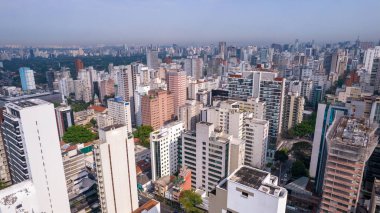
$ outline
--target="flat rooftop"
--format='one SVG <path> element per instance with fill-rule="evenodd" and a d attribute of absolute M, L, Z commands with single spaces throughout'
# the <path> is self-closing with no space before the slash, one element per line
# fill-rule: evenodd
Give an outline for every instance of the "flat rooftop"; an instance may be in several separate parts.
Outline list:
<path fill-rule="evenodd" d="M 103 131 L 109 131 L 115 129 L 117 129 L 126 125 L 121 124 L 115 124 L 113 125 L 112 125 L 102 128 Z"/>
<path fill-rule="evenodd" d="M 257 189 L 261 186 L 264 179 L 270 174 L 267 172 L 248 167 L 243 166 L 232 175 L 229 178 L 229 180 L 238 183 Z"/>

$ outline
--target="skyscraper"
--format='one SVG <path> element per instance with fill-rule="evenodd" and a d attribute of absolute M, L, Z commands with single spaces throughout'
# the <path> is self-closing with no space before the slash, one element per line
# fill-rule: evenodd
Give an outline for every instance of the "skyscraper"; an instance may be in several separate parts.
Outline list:
<path fill-rule="evenodd" d="M 57 124 L 59 136 L 61 139 L 68 128 L 74 125 L 74 118 L 73 111 L 71 108 L 71 106 L 60 106 L 56 108 L 55 109 L 55 113 L 57 121 Z"/>
<path fill-rule="evenodd" d="M 324 212 L 355 212 L 359 200 L 359 196 L 365 165 L 367 161 L 378 142 L 378 135 L 375 134 L 378 124 L 370 125 L 363 119 L 359 119 L 344 116 L 339 119 L 336 119 L 327 133 L 327 157 L 324 177 L 323 190 L 321 209 Z"/>
<path fill-rule="evenodd" d="M 142 96 L 141 105 L 142 125 L 147 125 L 152 126 L 154 130 L 156 130 L 163 126 L 167 122 L 173 119 L 174 115 L 174 99 L 173 94 L 163 90 L 150 90 L 147 95 Z"/>
<path fill-rule="evenodd" d="M 130 106 L 131 105 L 130 109 L 132 114 L 131 115 L 131 120 L 133 124 L 135 124 L 134 103 L 134 93 L 136 86 L 136 72 L 130 65 L 126 66 L 123 66 L 121 70 L 117 73 L 117 84 L 118 88 L 117 95 L 121 97 L 124 101 L 129 102 Z"/>
<path fill-rule="evenodd" d="M 80 59 L 75 59 L 75 63 L 74 61 L 75 65 L 75 69 L 78 73 L 80 71 L 78 70 L 84 69 L 84 64 L 82 60 Z"/>
<path fill-rule="evenodd" d="M 34 76 L 34 71 L 32 70 L 28 67 L 21 67 L 19 70 L 20 79 L 21 79 L 22 90 L 25 91 L 37 89 L 36 88 Z"/>
<path fill-rule="evenodd" d="M 150 134 L 151 152 L 152 176 L 152 180 L 154 181 L 162 177 L 169 175 L 174 175 L 178 170 L 178 143 L 181 137 L 181 134 L 183 130 L 183 122 L 179 121 L 175 121 L 168 124 L 155 131 Z"/>
<path fill-rule="evenodd" d="M 218 51 L 220 58 L 222 58 L 224 60 L 228 59 L 227 58 L 227 53 L 226 42 L 222 41 L 220 43 L 219 41 Z"/>
<path fill-rule="evenodd" d="M 37 99 L 30 99 L 30 100 L 15 102 L 6 104 L 6 110 L 4 114 L 5 121 L 2 125 L 5 143 L 12 181 L 15 184 L 30 180 L 37 196 L 34 204 L 36 212 L 70 212 L 69 203 L 63 166 L 59 142 L 59 138 L 53 104 Z"/>
<path fill-rule="evenodd" d="M 94 155 L 98 180 L 98 189 L 100 203 L 102 212 L 113 213 L 125 212 L 126 213 L 131 213 L 138 208 L 137 182 L 136 177 L 135 158 L 133 136 L 128 133 L 128 129 L 125 125 L 115 124 L 99 130 L 99 138 L 94 147 Z"/>
<path fill-rule="evenodd" d="M 302 98 L 298 93 L 289 93 L 289 94 L 285 96 L 284 108 L 283 113 L 283 123 L 282 127 L 285 132 L 289 129 L 302 122 L 303 118 L 304 106 L 305 101 L 303 96 Z"/>
<path fill-rule="evenodd" d="M 158 55 L 158 51 L 154 50 L 148 50 L 146 54 L 147 60 L 147 64 L 148 68 L 154 69 L 158 69 L 160 65 L 159 62 Z"/>
<path fill-rule="evenodd" d="M 186 74 L 184 71 L 176 70 L 171 70 L 167 72 L 166 78 L 168 85 L 168 90 L 173 94 L 174 100 L 174 106 L 175 114 L 178 116 L 179 111 L 178 111 L 181 106 L 185 105 L 186 101 Z"/>
<path fill-rule="evenodd" d="M 113 119 L 113 123 L 115 124 L 119 124 L 126 125 L 127 127 L 128 132 L 130 133 L 132 132 L 131 113 L 131 108 L 130 103 L 125 101 L 120 97 L 116 97 L 114 98 L 108 99 L 107 105 L 108 107 L 108 115 Z"/>

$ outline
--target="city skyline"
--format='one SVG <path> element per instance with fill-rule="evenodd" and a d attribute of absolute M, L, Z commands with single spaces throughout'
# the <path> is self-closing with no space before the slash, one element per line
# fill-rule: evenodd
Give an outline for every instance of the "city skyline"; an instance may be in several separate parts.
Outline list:
<path fill-rule="evenodd" d="M 34 0 L 28 1 L 16 0 L 1 2 L 3 10 L 0 16 L 0 45 L 10 44 L 33 45 L 83 45 L 106 44 L 168 44 L 172 43 L 185 44 L 208 44 L 220 40 L 224 40 L 230 43 L 259 43 L 263 44 L 292 42 L 297 38 L 301 41 L 332 42 L 355 39 L 359 36 L 361 40 L 370 41 L 378 41 L 380 37 L 380 29 L 375 27 L 380 16 L 375 9 L 380 7 L 380 2 L 373 0 L 362 1 L 359 5 L 354 0 L 344 1 L 337 1 L 333 4 L 327 0 L 319 1 L 303 1 L 299 0 L 275 1 L 242 1 L 238 3 L 221 0 L 193 1 L 186 2 L 174 0 L 167 0 L 163 1 L 153 0 L 136 1 L 132 0 L 125 1 L 119 0 L 105 1 L 99 0 L 91 1 L 87 0 L 75 1 L 71 0 L 63 2 Z M 29 8 L 21 13 L 17 12 L 21 8 Z"/>

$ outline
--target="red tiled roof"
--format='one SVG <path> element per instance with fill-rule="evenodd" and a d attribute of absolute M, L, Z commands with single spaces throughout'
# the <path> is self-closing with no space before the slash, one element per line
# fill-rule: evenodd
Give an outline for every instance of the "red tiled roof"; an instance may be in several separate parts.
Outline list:
<path fill-rule="evenodd" d="M 159 202 L 153 199 L 150 200 L 134 211 L 132 212 L 135 213 L 140 213 L 144 211 L 145 210 L 147 211 L 151 209 L 156 206 Z"/>
<path fill-rule="evenodd" d="M 88 107 L 88 109 L 92 109 L 97 112 L 102 112 L 106 110 L 108 108 L 101 106 L 97 106 L 93 105 L 93 106 Z"/>

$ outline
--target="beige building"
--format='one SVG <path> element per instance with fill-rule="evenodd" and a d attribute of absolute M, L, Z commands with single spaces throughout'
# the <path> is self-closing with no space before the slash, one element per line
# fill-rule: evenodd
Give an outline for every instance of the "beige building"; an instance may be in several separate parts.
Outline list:
<path fill-rule="evenodd" d="M 326 136 L 327 144 L 327 155 L 324 178 L 322 200 L 320 208 L 321 208 L 321 212 L 355 212 L 359 197 L 364 169 L 366 162 L 372 153 L 378 142 L 378 136 L 374 134 L 378 125 L 374 123 L 371 127 L 366 120 L 347 117 L 344 116 L 339 119 L 336 119 L 328 131 Z"/>
<path fill-rule="evenodd" d="M 297 93 L 289 93 L 285 98 L 284 110 L 283 115 L 283 124 L 282 126 L 284 130 L 287 130 L 302 122 L 303 118 L 304 107 L 305 101 L 304 97 L 301 96 Z"/>
<path fill-rule="evenodd" d="M 173 119 L 174 115 L 174 95 L 171 93 L 164 90 L 150 90 L 147 95 L 142 96 L 141 103 L 142 125 L 147 125 L 152 126 L 155 131 L 164 125 L 164 124 Z"/>
<path fill-rule="evenodd" d="M 186 104 L 179 108 L 179 115 L 178 119 L 182 121 L 184 124 L 184 128 L 185 130 L 194 131 L 196 127 L 196 123 L 200 121 L 200 114 L 202 107 L 203 109 L 203 104 L 195 100 L 188 100 L 187 99 Z"/>

